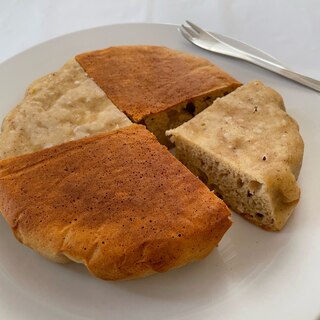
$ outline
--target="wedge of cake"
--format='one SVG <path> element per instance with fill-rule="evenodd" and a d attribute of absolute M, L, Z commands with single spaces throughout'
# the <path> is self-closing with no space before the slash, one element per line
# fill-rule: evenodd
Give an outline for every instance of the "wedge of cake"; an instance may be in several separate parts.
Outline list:
<path fill-rule="evenodd" d="M 203 179 L 209 187 L 222 197 L 229 207 L 250 221 L 267 230 L 280 230 L 285 224 L 299 200 L 300 190 L 296 182 L 302 162 L 304 145 L 296 122 L 286 113 L 282 98 L 277 92 L 258 81 L 253 81 L 239 88 L 227 96 L 216 100 L 211 106 L 188 122 L 175 129 L 168 132 L 176 146 L 176 155 L 191 171 Z"/>
<path fill-rule="evenodd" d="M 196 177 L 176 159 L 164 146 L 160 145 L 154 136 L 141 125 L 133 125 L 118 130 L 70 142 L 36 152 L 0 161 L 0 210 L 19 241 L 54 261 L 61 263 L 71 261 L 84 264 L 92 274 L 100 278 L 113 280 L 137 278 L 168 270 L 205 257 L 218 243 L 231 224 L 229 210 L 222 200 L 218 198 Z"/>
<path fill-rule="evenodd" d="M 113 104 L 99 87 L 89 78 L 75 59 L 71 59 L 58 71 L 45 76 L 35 81 L 28 89 L 22 102 L 10 112 L 3 122 L 0 137 L 0 159 L 36 151 L 48 147 L 101 132 L 108 131 L 131 125 L 131 121 L 120 111 Z"/>
<path fill-rule="evenodd" d="M 85 71 L 104 91 L 110 100 L 134 122 L 145 124 L 148 129 L 153 132 L 161 143 L 169 146 L 170 142 L 165 135 L 166 130 L 178 126 L 188 120 L 211 104 L 213 100 L 226 94 L 239 87 L 240 83 L 209 61 L 205 59 L 163 47 L 155 46 L 119 46 L 81 54 L 75 57 Z"/>

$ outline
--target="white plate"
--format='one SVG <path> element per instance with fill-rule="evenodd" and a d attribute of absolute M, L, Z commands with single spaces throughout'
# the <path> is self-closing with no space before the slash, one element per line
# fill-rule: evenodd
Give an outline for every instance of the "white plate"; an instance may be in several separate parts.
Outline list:
<path fill-rule="evenodd" d="M 302 189 L 301 201 L 285 229 L 279 233 L 265 232 L 233 214 L 234 225 L 223 239 L 220 246 L 203 261 L 163 274 L 159 274 L 145 279 L 125 282 L 107 282 L 93 278 L 82 266 L 74 264 L 62 265 L 51 263 L 16 241 L 4 219 L 0 217 L 0 319 L 140 319 L 291 319 L 317 319 L 320 314 L 320 231 L 319 181 L 320 175 L 320 132 L 318 123 L 320 119 L 320 99 L 317 93 L 251 65 L 225 57 L 211 54 L 193 46 L 183 39 L 172 25 L 138 24 L 100 27 L 71 34 L 51 40 L 28 50 L 16 56 L 0 65 L 0 119 L 22 98 L 25 89 L 30 82 L 40 76 L 56 69 L 76 53 L 115 45 L 132 44 L 149 44 L 162 45 L 203 56 L 215 62 L 242 82 L 259 79 L 278 90 L 285 99 L 288 112 L 299 122 L 305 143 L 305 157 L 299 181 Z"/>

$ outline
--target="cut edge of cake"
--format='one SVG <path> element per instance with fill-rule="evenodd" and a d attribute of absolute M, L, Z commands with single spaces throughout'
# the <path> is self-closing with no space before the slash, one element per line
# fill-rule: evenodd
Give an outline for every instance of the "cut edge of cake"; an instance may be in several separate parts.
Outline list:
<path fill-rule="evenodd" d="M 217 89 L 208 92 L 200 95 L 189 100 L 183 102 L 171 107 L 167 110 L 145 116 L 145 118 L 139 122 L 144 124 L 157 138 L 160 143 L 167 146 L 169 148 L 173 147 L 173 143 L 167 138 L 166 131 L 173 129 L 188 121 L 198 114 L 204 110 L 213 103 L 215 99 L 222 97 L 228 94 L 240 86 L 238 85 L 230 85 L 230 86 Z"/>

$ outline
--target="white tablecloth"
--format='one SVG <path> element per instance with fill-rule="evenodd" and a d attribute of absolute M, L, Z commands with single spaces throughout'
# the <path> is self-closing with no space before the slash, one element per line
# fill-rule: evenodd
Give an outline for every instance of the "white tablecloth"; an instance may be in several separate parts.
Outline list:
<path fill-rule="evenodd" d="M 181 24 L 186 18 L 209 30 L 218 32 L 253 45 L 271 54 L 288 66 L 297 71 L 320 79 L 320 0 L 314 0 L 213 0 L 51 0 L 0 0 L 0 62 L 27 48 L 54 37 L 70 32 L 97 26 L 130 22 L 149 22 Z"/>

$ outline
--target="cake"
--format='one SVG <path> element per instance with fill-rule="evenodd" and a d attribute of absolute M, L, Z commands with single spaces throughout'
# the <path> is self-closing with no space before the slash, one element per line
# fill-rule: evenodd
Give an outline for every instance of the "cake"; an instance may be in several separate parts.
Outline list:
<path fill-rule="evenodd" d="M 300 191 L 297 180 L 302 162 L 304 145 L 296 121 L 285 112 L 283 100 L 279 94 L 259 81 L 253 81 L 239 88 L 225 97 L 216 100 L 212 105 L 189 121 L 177 128 L 166 132 L 175 143 L 177 158 L 199 177 L 225 201 L 230 208 L 258 226 L 268 230 L 281 230 L 285 224 L 299 201 Z"/>
<path fill-rule="evenodd" d="M 147 130 L 143 126 L 134 124 L 128 127 L 62 144 L 24 155 L 10 158 L 0 161 L 0 210 L 19 241 L 52 260 L 62 263 L 72 261 L 84 264 L 94 276 L 107 280 L 131 279 L 143 277 L 158 272 L 163 272 L 203 258 L 216 246 L 231 224 L 230 213 L 224 202 L 217 197 L 196 177 L 186 168 Z"/>

